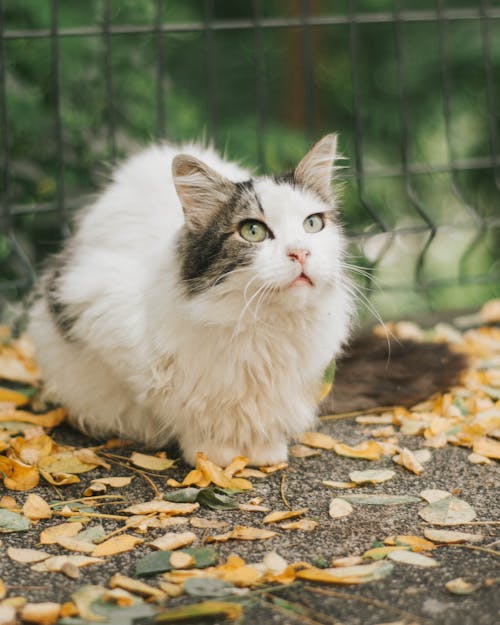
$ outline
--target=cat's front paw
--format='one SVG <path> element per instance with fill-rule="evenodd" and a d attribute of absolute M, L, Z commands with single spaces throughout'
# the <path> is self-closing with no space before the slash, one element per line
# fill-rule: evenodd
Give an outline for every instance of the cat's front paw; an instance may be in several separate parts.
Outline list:
<path fill-rule="evenodd" d="M 287 461 L 288 457 L 288 448 L 286 440 L 270 444 L 256 445 L 256 448 L 251 450 L 247 454 L 251 465 L 259 467 L 278 464 L 278 463 Z"/>

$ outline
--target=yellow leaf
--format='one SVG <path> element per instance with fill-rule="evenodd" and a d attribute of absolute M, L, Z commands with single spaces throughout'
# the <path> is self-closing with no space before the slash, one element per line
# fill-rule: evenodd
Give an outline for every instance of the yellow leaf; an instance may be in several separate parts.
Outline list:
<path fill-rule="evenodd" d="M 138 580 L 126 576 L 119 573 L 117 573 L 109 580 L 109 588 L 120 588 L 144 597 L 151 597 L 155 599 L 162 599 L 165 595 L 165 593 L 156 588 Z"/>
<path fill-rule="evenodd" d="M 286 468 L 289 466 L 287 462 L 283 462 L 273 465 L 269 465 L 260 467 L 260 471 L 266 473 L 264 474 L 268 474 L 273 473 Z"/>
<path fill-rule="evenodd" d="M 411 550 L 415 552 L 426 551 L 434 549 L 435 547 L 434 543 L 421 537 L 412 535 L 398 535 L 387 537 L 384 541 L 385 544 L 394 545 L 405 545 L 411 547 Z"/>
<path fill-rule="evenodd" d="M 42 603 L 28 603 L 21 609 L 21 618 L 23 622 L 38 625 L 52 625 L 56 623 L 59 617 L 60 609 L 60 604 L 52 602 L 46 602 Z"/>
<path fill-rule="evenodd" d="M 32 520 L 46 519 L 51 518 L 52 514 L 51 508 L 43 498 L 36 494 L 30 494 L 22 508 L 24 516 Z"/>
<path fill-rule="evenodd" d="M 296 510 L 278 511 L 272 512 L 266 516 L 263 520 L 263 524 L 269 524 L 300 516 L 308 512 L 308 508 L 304 508 Z"/>
<path fill-rule="evenodd" d="M 94 550 L 91 554 L 93 557 L 97 557 L 113 555 L 131 550 L 143 542 L 143 539 L 127 534 L 123 534 L 112 537 L 96 546 Z"/>
<path fill-rule="evenodd" d="M 56 486 L 68 485 L 80 482 L 80 480 L 77 475 L 61 472 L 52 474 L 44 469 L 39 467 L 40 473 L 46 481 Z"/>
<path fill-rule="evenodd" d="M 185 569 L 190 568 L 196 563 L 194 558 L 191 554 L 184 552 L 176 551 L 171 554 L 169 561 L 170 565 L 174 568 L 179 569 Z"/>
<path fill-rule="evenodd" d="M 88 465 L 97 466 L 101 466 L 109 470 L 112 467 L 106 461 L 101 458 L 91 449 L 84 448 L 82 449 L 77 449 L 73 452 L 77 459 L 83 463 Z"/>
<path fill-rule="evenodd" d="M 69 537 L 74 536 L 83 528 L 83 524 L 79 522 L 66 522 L 48 528 L 42 531 L 39 537 L 39 542 L 42 544 L 55 544 L 62 536 Z"/>
<path fill-rule="evenodd" d="M 231 462 L 224 470 L 224 474 L 228 477 L 233 477 L 235 473 L 237 473 L 245 468 L 249 461 L 248 457 L 240 456 L 236 456 Z"/>
<path fill-rule="evenodd" d="M 24 563 L 30 563 L 40 562 L 50 557 L 51 554 L 39 550 L 33 549 L 17 548 L 9 547 L 7 550 L 7 554 L 9 558 L 17 562 Z"/>
<path fill-rule="evenodd" d="M 133 479 L 133 476 L 129 477 L 120 477 L 117 476 L 113 477 L 108 477 L 93 479 L 90 484 L 102 484 L 106 486 L 110 486 L 112 488 L 120 488 L 129 485 Z"/>
<path fill-rule="evenodd" d="M 297 521 L 290 521 L 282 523 L 278 526 L 282 529 L 289 530 L 293 530 L 312 531 L 318 526 L 318 522 L 311 519 L 304 518 Z"/>
<path fill-rule="evenodd" d="M 0 387 L 0 402 L 10 403 L 18 406 L 22 406 L 28 404 L 30 400 L 27 396 L 21 393 L 2 387 Z"/>
<path fill-rule="evenodd" d="M 0 413 L 0 422 L 12 421 L 16 421 L 38 425 L 45 428 L 52 428 L 60 424 L 65 418 L 67 414 L 65 408 L 58 408 L 56 409 L 44 414 L 34 414 L 24 411 L 14 410 L 10 410 Z"/>
<path fill-rule="evenodd" d="M 11 490 L 22 491 L 30 490 L 36 487 L 39 482 L 39 473 L 37 468 L 22 463 L 12 458 L 8 458 L 0 457 L 0 471 L 5 472 L 4 483 L 5 487 Z"/>
<path fill-rule="evenodd" d="M 420 463 L 413 452 L 407 448 L 403 448 L 400 453 L 393 458 L 394 461 L 412 472 L 417 475 L 420 475 L 424 470 L 423 466 Z"/>
<path fill-rule="evenodd" d="M 228 477 L 224 472 L 224 470 L 208 459 L 204 453 L 198 452 L 197 454 L 196 467 L 203 475 L 203 477 L 216 485 L 223 488 L 247 490 L 252 489 L 252 485 L 248 480 L 241 478 Z"/>
<path fill-rule="evenodd" d="M 390 553 L 394 551 L 403 550 L 407 550 L 411 548 L 408 546 L 403 545 L 399 546 L 392 546 L 378 547 L 370 549 L 363 553 L 363 558 L 369 558 L 375 560 L 379 560 L 386 557 Z"/>
<path fill-rule="evenodd" d="M 141 514 L 160 513 L 171 516 L 189 514 L 200 508 L 198 503 L 177 503 L 154 499 L 148 502 L 144 502 L 127 507 L 124 511 L 133 514 Z"/>
<path fill-rule="evenodd" d="M 305 445 L 301 444 L 297 444 L 290 447 L 289 452 L 292 457 L 299 458 L 305 458 L 319 455 L 321 452 L 317 450 L 312 449 Z"/>
<path fill-rule="evenodd" d="M 329 450 L 333 449 L 338 442 L 330 436 L 319 432 L 306 432 L 300 439 L 300 443 L 311 447 Z"/>
<path fill-rule="evenodd" d="M 58 474 L 62 473 L 77 474 L 87 472 L 96 468 L 97 464 L 90 464 L 79 459 L 74 451 L 64 451 L 48 456 L 44 457 L 40 460 L 39 467 L 45 471 L 52 474 Z"/>
<path fill-rule="evenodd" d="M 156 471 L 163 471 L 169 468 L 171 468 L 174 463 L 174 460 L 162 457 L 151 455 L 144 454 L 137 452 L 133 452 L 130 458 L 130 462 L 136 466 L 142 468 L 149 470 Z"/>
<path fill-rule="evenodd" d="M 238 526 L 235 529 L 224 534 L 208 537 L 206 542 L 225 542 L 232 539 L 235 540 L 262 540 L 270 538 L 276 535 L 276 532 L 252 527 Z"/>
<path fill-rule="evenodd" d="M 44 434 L 28 439 L 21 437 L 17 437 L 11 441 L 11 446 L 21 461 L 32 466 L 37 464 L 40 460 L 40 458 L 50 455 L 58 447 L 51 438 L 45 434 Z"/>
<path fill-rule="evenodd" d="M 487 437 L 483 437 L 478 440 L 474 441 L 473 446 L 473 452 L 489 458 L 500 460 L 500 441 L 495 440 Z"/>
<path fill-rule="evenodd" d="M 172 532 L 168 532 L 152 541 L 149 545 L 157 549 L 164 551 L 173 550 L 190 545 L 197 539 L 196 535 L 192 532 L 188 531 L 180 533 Z"/>
<path fill-rule="evenodd" d="M 355 458 L 371 460 L 379 460 L 384 454 L 384 449 L 378 442 L 370 440 L 368 441 L 364 441 L 355 447 L 351 447 L 342 443 L 336 443 L 333 450 L 339 455 Z"/>

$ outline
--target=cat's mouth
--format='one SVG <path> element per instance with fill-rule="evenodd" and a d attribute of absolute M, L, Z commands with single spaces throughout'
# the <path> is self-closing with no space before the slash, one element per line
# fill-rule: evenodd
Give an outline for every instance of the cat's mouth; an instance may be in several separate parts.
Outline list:
<path fill-rule="evenodd" d="M 311 286 L 312 288 L 313 284 L 313 283 L 309 276 L 303 272 L 293 280 L 288 286 L 288 288 L 289 288 L 300 285 Z"/>

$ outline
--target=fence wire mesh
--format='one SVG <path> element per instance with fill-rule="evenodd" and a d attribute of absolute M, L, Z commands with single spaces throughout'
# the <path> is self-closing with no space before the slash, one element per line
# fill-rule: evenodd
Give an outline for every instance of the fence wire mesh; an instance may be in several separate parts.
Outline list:
<path fill-rule="evenodd" d="M 17 299 L 29 289 L 45 256 L 56 249 L 69 232 L 73 210 L 89 201 L 102 182 L 98 163 L 110 164 L 153 139 L 184 141 L 202 137 L 258 171 L 283 171 L 295 162 L 314 139 L 338 129 L 347 167 L 339 171 L 344 197 L 343 215 L 351 241 L 353 261 L 367 269 L 370 298 L 385 315 L 429 308 L 470 307 L 500 293 L 500 144 L 499 121 L 500 47 L 500 2 L 483 0 L 356 0 L 88 0 L 0 0 L 0 115 L 1 169 L 0 300 Z"/>

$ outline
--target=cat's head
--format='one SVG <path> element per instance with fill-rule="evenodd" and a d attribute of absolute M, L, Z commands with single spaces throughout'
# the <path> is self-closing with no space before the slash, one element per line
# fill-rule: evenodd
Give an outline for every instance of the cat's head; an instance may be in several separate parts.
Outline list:
<path fill-rule="evenodd" d="M 331 181 L 336 157 L 336 135 L 330 134 L 317 142 L 290 174 L 274 177 L 258 177 L 242 182 L 233 182 L 193 156 L 181 154 L 173 160 L 173 179 L 185 214 L 185 226 L 178 249 L 181 277 L 187 297 L 192 300 L 231 303 L 235 315 L 245 307 L 276 303 L 291 310 L 311 305 L 326 293 L 340 287 L 343 279 L 342 261 L 344 239 L 338 219 L 337 200 Z"/>

